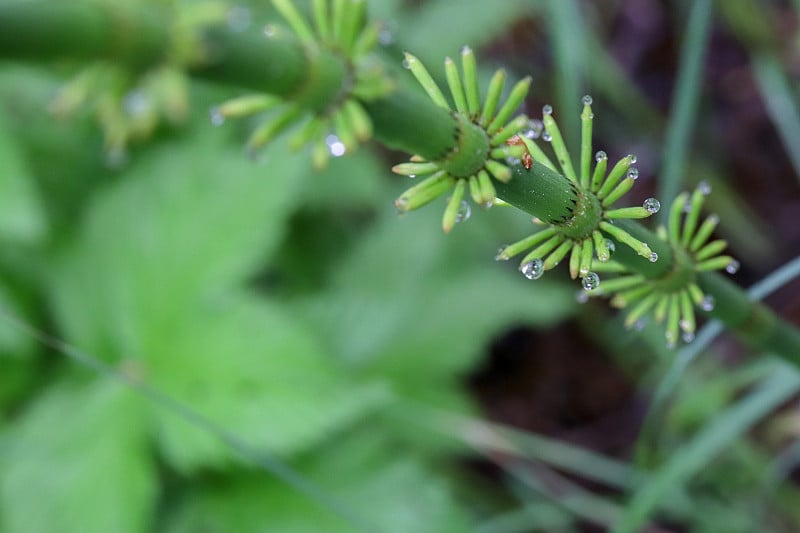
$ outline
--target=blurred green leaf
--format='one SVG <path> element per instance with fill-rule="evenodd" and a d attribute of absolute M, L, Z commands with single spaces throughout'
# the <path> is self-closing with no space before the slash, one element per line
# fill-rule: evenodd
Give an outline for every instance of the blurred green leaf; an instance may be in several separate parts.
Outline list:
<path fill-rule="evenodd" d="M 35 244 L 44 237 L 46 229 L 43 215 L 31 176 L 16 146 L 1 108 L 0 109 L 0 239 L 13 243 L 30 245 Z"/>
<path fill-rule="evenodd" d="M 215 309 L 193 314 L 165 340 L 157 360 L 152 363 L 153 385 L 161 391 L 187 405 L 254 447 L 272 453 L 286 454 L 308 449 L 366 412 L 380 407 L 388 397 L 388 389 L 379 383 L 361 383 L 350 381 L 333 360 L 327 358 L 310 334 L 294 319 L 273 305 L 242 297 L 219 304 Z M 157 435 L 167 459 L 174 467 L 185 471 L 212 464 L 221 466 L 230 461 L 232 452 L 214 436 L 167 413 L 158 412 L 159 428 Z"/>
<path fill-rule="evenodd" d="M 382 533 L 443 533 L 468 531 L 468 519 L 464 511 L 456 504 L 446 483 L 413 458 L 401 456 L 396 447 L 365 430 L 350 438 L 332 442 L 302 468 L 303 473 L 355 513 L 360 523 L 349 523 L 309 500 L 259 475 L 241 475 L 219 481 L 189 495 L 165 530 L 169 533 L 187 533 L 201 531 L 208 533 L 236 532 L 241 533 L 272 531 L 284 533 L 378 531 Z"/>
<path fill-rule="evenodd" d="M 154 471 L 146 441 L 142 406 L 138 400 L 116 383 L 104 381 L 89 384 L 61 383 L 52 387 L 33 404 L 10 429 L 6 451 L 0 459 L 3 474 L 0 478 L 0 529 L 6 533 L 82 533 L 93 532 L 138 533 L 147 529 L 154 507 L 157 490 Z"/>
<path fill-rule="evenodd" d="M 396 386 L 418 397 L 437 390 L 473 365 L 491 336 L 512 325 L 523 324 L 549 325 L 563 319 L 575 309 L 574 289 L 545 280 L 532 283 L 504 269 L 492 260 L 481 225 L 472 221 L 462 224 L 448 237 L 438 231 L 438 209 L 422 210 L 400 220 L 390 213 L 379 221 L 373 232 L 338 265 L 329 290 L 310 302 L 310 309 L 332 350 L 350 364 L 390 378 Z"/>
<path fill-rule="evenodd" d="M 240 151 L 225 145 L 215 129 L 154 148 L 138 160 L 118 183 L 96 197 L 74 242 L 64 251 L 53 279 L 56 312 L 69 339 L 91 353 L 129 357 L 156 356 L 164 341 L 192 307 L 243 282 L 269 257 L 283 236 L 290 211 L 295 204 L 297 161 L 276 146 L 267 165 L 260 167 L 245 159 Z"/>

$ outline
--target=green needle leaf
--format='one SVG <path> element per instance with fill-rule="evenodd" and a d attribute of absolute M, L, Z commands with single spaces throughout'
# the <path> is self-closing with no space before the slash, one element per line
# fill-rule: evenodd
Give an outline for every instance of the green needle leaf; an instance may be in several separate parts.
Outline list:
<path fill-rule="evenodd" d="M 582 188 L 588 190 L 590 186 L 591 172 L 592 142 L 593 114 L 591 104 L 591 98 L 585 95 L 583 110 L 581 116 L 581 122 L 582 126 L 581 133 L 581 152 L 580 157 L 581 161 L 580 172 L 580 182 Z"/>
<path fill-rule="evenodd" d="M 461 51 L 463 76 L 467 102 L 470 117 L 474 120 L 479 116 L 480 110 L 480 102 L 479 87 L 476 62 L 474 54 L 470 47 L 464 46 Z"/>
<path fill-rule="evenodd" d="M 626 156 L 618 161 L 616 165 L 612 169 L 605 181 L 600 188 L 597 193 L 598 198 L 603 199 L 608 195 L 627 172 L 631 164 L 631 156 Z"/>
<path fill-rule="evenodd" d="M 405 65 L 409 69 L 431 99 L 437 105 L 446 109 L 451 109 L 440 89 L 433 79 L 428 71 L 418 58 L 405 51 Z"/>
<path fill-rule="evenodd" d="M 286 21 L 297 36 L 305 45 L 314 45 L 315 41 L 314 34 L 305 19 L 295 7 L 291 0 L 271 0 L 276 9 Z"/>
<path fill-rule="evenodd" d="M 543 122 L 547 132 L 551 137 L 551 144 L 556 155 L 560 166 L 565 176 L 575 183 L 579 183 L 570 159 L 570 155 L 565 145 L 557 124 L 550 113 L 544 113 Z"/>
<path fill-rule="evenodd" d="M 492 119 L 502 94 L 506 74 L 503 69 L 499 69 L 494 74 L 490 82 L 485 103 L 483 109 L 479 123 L 482 126 L 486 127 Z"/>
<path fill-rule="evenodd" d="M 445 234 L 449 233 L 453 228 L 457 221 L 461 204 L 466 188 L 466 181 L 462 179 L 457 181 L 452 194 L 448 201 L 446 208 L 443 215 L 442 224 L 442 228 Z"/>
<path fill-rule="evenodd" d="M 463 88 L 457 67 L 451 58 L 447 57 L 445 60 L 445 69 L 448 85 L 456 107 L 457 111 L 466 115 L 469 115 L 468 107 Z"/>
<path fill-rule="evenodd" d="M 573 245 L 572 241 L 566 240 L 554 251 L 550 254 L 544 262 L 543 266 L 544 270 L 550 270 L 557 266 L 560 262 L 567 254 L 570 250 Z"/>
<path fill-rule="evenodd" d="M 514 112 L 521 104 L 524 100 L 528 92 L 532 78 L 528 76 L 516 84 L 512 89 L 507 99 L 487 128 L 487 132 L 491 135 L 500 130 L 510 118 Z"/>

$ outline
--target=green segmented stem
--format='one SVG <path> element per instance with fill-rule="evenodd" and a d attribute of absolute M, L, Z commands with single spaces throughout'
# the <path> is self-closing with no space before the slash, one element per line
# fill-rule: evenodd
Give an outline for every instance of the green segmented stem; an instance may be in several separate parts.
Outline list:
<path fill-rule="evenodd" d="M 586 276 L 591 271 L 593 254 L 594 250 L 592 240 L 587 238 L 583 240 L 582 244 L 579 271 L 579 275 L 582 277 Z"/>
<path fill-rule="evenodd" d="M 339 109 L 334 113 L 333 118 L 334 129 L 336 134 L 344 145 L 347 151 L 355 150 L 358 145 L 353 125 L 344 109 Z"/>
<path fill-rule="evenodd" d="M 602 273 L 628 273 L 629 271 L 626 265 L 612 260 L 606 262 L 596 263 L 593 266 L 595 272 Z"/>
<path fill-rule="evenodd" d="M 563 140 L 563 138 L 556 122 L 550 113 L 543 116 L 543 121 L 546 131 L 551 137 L 551 144 L 563 173 L 568 179 L 575 183 L 579 183 L 571 162 L 569 153 Z"/>
<path fill-rule="evenodd" d="M 550 270 L 559 264 L 562 259 L 566 256 L 572 246 L 572 241 L 567 240 L 560 244 L 558 248 L 549 255 L 543 264 L 543 270 Z"/>
<path fill-rule="evenodd" d="M 690 283 L 687 288 L 689 294 L 692 300 L 696 305 L 700 306 L 702 303 L 705 297 L 701 289 L 694 283 Z"/>
<path fill-rule="evenodd" d="M 668 224 L 669 241 L 676 244 L 681 242 L 681 219 L 687 198 L 687 193 L 681 193 L 675 199 L 670 209 Z"/>
<path fill-rule="evenodd" d="M 484 201 L 481 205 L 488 207 L 490 203 L 494 203 L 496 199 L 496 190 L 488 173 L 486 170 L 481 169 L 478 174 L 478 180 Z"/>
<path fill-rule="evenodd" d="M 581 116 L 581 138 L 580 169 L 580 180 L 581 186 L 585 189 L 589 189 L 591 175 L 590 173 L 592 146 L 593 115 L 591 105 L 585 103 Z"/>
<path fill-rule="evenodd" d="M 379 37 L 381 30 L 381 25 L 375 22 L 369 24 L 359 33 L 353 46 L 351 54 L 353 59 L 357 59 L 365 55 L 377 45 L 379 41 Z M 385 78 L 378 77 L 377 82 L 386 82 Z M 359 80 L 362 85 L 363 81 Z"/>
<path fill-rule="evenodd" d="M 455 187 L 444 212 L 442 220 L 442 228 L 445 234 L 449 233 L 455 225 L 466 188 L 466 180 L 457 180 Z"/>
<path fill-rule="evenodd" d="M 582 247 L 581 243 L 577 242 L 573 242 L 571 253 L 569 266 L 571 279 L 576 279 L 579 273 Z"/>
<path fill-rule="evenodd" d="M 295 7 L 290 0 L 272 0 L 273 5 L 276 9 L 289 25 L 292 30 L 303 43 L 307 45 L 312 45 L 316 42 L 313 32 L 305 19 Z"/>
<path fill-rule="evenodd" d="M 635 183 L 635 179 L 628 177 L 621 181 L 606 197 L 602 199 L 602 205 L 605 207 L 609 207 L 615 203 L 623 196 L 629 192 Z"/>
<path fill-rule="evenodd" d="M 630 234 L 606 221 L 601 221 L 599 225 L 601 229 L 609 234 L 620 242 L 625 244 L 634 250 L 639 255 L 649 258 L 651 253 L 649 246 L 643 242 L 636 239 L 630 235 Z"/>
<path fill-rule="evenodd" d="M 660 298 L 660 294 L 650 294 L 633 306 L 627 315 L 624 323 L 626 327 L 630 328 L 652 308 Z"/>
<path fill-rule="evenodd" d="M 504 183 L 510 181 L 513 174 L 510 168 L 496 161 L 491 159 L 487 159 L 485 163 L 486 169 L 498 180 Z"/>
<path fill-rule="evenodd" d="M 519 81 L 512 89 L 508 97 L 489 125 L 487 131 L 490 135 L 500 130 L 511 117 L 514 112 L 524 100 L 528 92 L 532 78 L 528 76 Z"/>
<path fill-rule="evenodd" d="M 313 116 L 295 133 L 291 136 L 288 142 L 288 146 L 295 151 L 313 140 L 322 136 L 326 127 L 326 123 L 322 120 Z"/>
<path fill-rule="evenodd" d="M 599 262 L 604 262 L 608 261 L 610 257 L 610 253 L 608 248 L 606 242 L 605 238 L 599 230 L 595 230 L 592 232 L 592 236 L 594 243 L 594 245 Z"/>
<path fill-rule="evenodd" d="M 446 77 L 457 111 L 467 115 L 469 114 L 468 107 L 464 91 L 458 71 L 457 66 L 450 57 L 446 57 L 445 62 L 445 69 Z"/>
<path fill-rule="evenodd" d="M 680 310 L 678 295 L 674 294 L 669 297 L 668 310 L 666 329 L 666 336 L 668 345 L 673 346 L 678 340 L 680 325 Z"/>
<path fill-rule="evenodd" d="M 346 14 L 346 0 L 333 0 L 332 19 L 332 33 L 333 41 L 337 43 L 341 43 L 342 34 L 344 27 L 344 21 Z"/>
<path fill-rule="evenodd" d="M 290 126 L 304 113 L 303 109 L 296 106 L 289 106 L 276 117 L 263 123 L 252 132 L 247 142 L 247 148 L 249 152 L 253 153 L 262 148 L 283 131 Z"/>
<path fill-rule="evenodd" d="M 642 207 L 628 207 L 626 208 L 622 208 L 605 211 L 605 216 L 610 219 L 618 218 L 639 219 L 647 218 L 653 214 Z"/>
<path fill-rule="evenodd" d="M 344 103 L 343 108 L 352 126 L 357 139 L 362 142 L 370 139 L 373 133 L 371 120 L 361 104 L 354 100 L 350 99 Z"/>
<path fill-rule="evenodd" d="M 691 197 L 689 213 L 686 216 L 683 227 L 683 231 L 681 243 L 686 247 L 690 242 L 695 233 L 701 210 L 704 198 L 703 193 L 699 190 L 695 190 Z"/>
<path fill-rule="evenodd" d="M 719 256 L 714 258 L 703 261 L 698 262 L 695 266 L 695 271 L 701 272 L 724 269 L 733 261 L 733 258 L 729 256 Z"/>
<path fill-rule="evenodd" d="M 681 325 L 683 330 L 690 333 L 694 333 L 696 326 L 695 314 L 692 300 L 688 291 L 682 291 L 680 294 L 681 318 L 682 316 Z"/>
<path fill-rule="evenodd" d="M 698 251 L 695 255 L 695 261 L 703 261 L 711 258 L 717 255 L 723 251 L 727 246 L 727 242 L 724 240 L 716 240 L 706 245 Z"/>
<path fill-rule="evenodd" d="M 312 4 L 313 18 L 318 34 L 323 42 L 328 42 L 330 38 L 330 33 L 328 23 L 329 19 L 328 8 L 328 0 L 313 0 Z"/>
<path fill-rule="evenodd" d="M 654 311 L 654 318 L 657 323 L 662 323 L 666 318 L 669 305 L 670 301 L 670 295 L 660 295 Z"/>
<path fill-rule="evenodd" d="M 456 180 L 443 171 L 439 171 L 403 193 L 394 203 L 399 212 L 406 212 L 414 210 L 425 205 L 439 196 L 451 188 Z"/>
<path fill-rule="evenodd" d="M 606 156 L 601 158 L 596 164 L 591 183 L 591 188 L 592 192 L 597 192 L 601 186 L 606 175 L 608 157 Z"/>
<path fill-rule="evenodd" d="M 635 287 L 644 282 L 645 278 L 639 275 L 627 275 L 607 280 L 604 280 L 600 288 L 603 294 L 608 294 L 618 292 Z"/>
<path fill-rule="evenodd" d="M 491 139 L 491 145 L 494 146 L 502 145 L 506 141 L 518 133 L 527 125 L 529 120 L 527 116 L 523 115 L 518 115 L 501 130 L 494 134 Z"/>
<path fill-rule="evenodd" d="M 715 215 L 711 215 L 703 222 L 691 242 L 689 248 L 690 251 L 694 252 L 704 245 L 716 227 L 719 221 L 718 217 Z"/>
<path fill-rule="evenodd" d="M 533 250 L 524 257 L 520 264 L 525 264 L 535 259 L 540 259 L 560 245 L 565 238 L 564 235 L 556 234 Z"/>
<path fill-rule="evenodd" d="M 400 175 L 413 176 L 418 176 L 432 174 L 438 170 L 438 163 L 427 162 L 425 163 L 404 163 L 398 164 L 392 167 L 393 172 Z"/>
<path fill-rule="evenodd" d="M 606 178 L 599 190 L 597 192 L 598 198 L 603 199 L 608 195 L 627 172 L 631 164 L 631 160 L 630 156 L 626 156 L 618 161 Z"/>
<path fill-rule="evenodd" d="M 497 260 L 507 260 L 532 247 L 556 235 L 557 231 L 555 228 L 550 227 L 514 243 L 506 246 L 497 256 Z"/>
<path fill-rule="evenodd" d="M 366 4 L 365 0 L 349 0 L 349 5 L 345 7 L 345 12 L 342 23 L 342 30 L 340 40 L 341 45 L 344 51 L 348 54 L 352 52 L 355 43 L 358 37 L 359 29 L 363 24 L 366 14 Z"/>
<path fill-rule="evenodd" d="M 470 47 L 464 46 L 461 50 L 463 77 L 468 109 L 472 119 L 477 118 L 480 112 L 480 100 L 476 61 L 473 51 Z"/>
<path fill-rule="evenodd" d="M 483 108 L 479 122 L 481 126 L 486 127 L 493 117 L 503 91 L 504 84 L 506 75 L 504 69 L 500 69 L 495 72 L 490 82 Z"/>
<path fill-rule="evenodd" d="M 433 79 L 428 71 L 419 59 L 405 51 L 405 64 L 434 103 L 439 106 L 446 109 L 450 109 L 449 105 L 440 89 Z"/>
<path fill-rule="evenodd" d="M 225 118 L 239 118 L 268 110 L 282 103 L 282 99 L 267 95 L 246 95 L 229 100 L 218 106 L 211 112 Z"/>

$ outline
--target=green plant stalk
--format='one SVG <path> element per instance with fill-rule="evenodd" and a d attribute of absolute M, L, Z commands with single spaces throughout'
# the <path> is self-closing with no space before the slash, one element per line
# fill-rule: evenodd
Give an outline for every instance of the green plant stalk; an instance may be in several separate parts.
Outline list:
<path fill-rule="evenodd" d="M 163 52 L 170 44 L 167 23 L 147 11 L 127 8 L 120 4 L 81 2 L 60 3 L 27 1 L 0 4 L 0 58 L 41 60 L 72 59 L 90 60 L 107 59 L 140 69 L 163 60 Z M 305 105 L 315 109 L 324 105 L 322 100 L 338 92 L 346 81 L 346 71 L 316 68 L 312 62 L 331 59 L 324 54 L 309 54 L 298 40 L 287 35 L 278 35 L 268 39 L 249 33 L 235 33 L 222 25 L 204 32 L 203 41 L 209 59 L 192 67 L 191 74 L 197 77 L 237 85 L 261 92 L 288 97 L 299 92 Z M 396 89 L 384 97 L 363 103 L 374 124 L 376 138 L 388 146 L 434 160 L 444 158 L 458 146 L 461 126 L 454 115 L 417 93 Z M 715 273 L 698 275 L 702 288 L 718 302 L 711 314 L 756 348 L 771 350 L 796 364 L 800 364 L 800 332 L 763 306 L 749 301 L 745 292 Z M 498 198 L 544 221 L 559 224 L 567 223 L 578 200 L 578 191 L 565 177 L 541 164 L 535 164 L 529 172 L 517 164 L 509 184 L 496 182 Z M 652 263 L 620 245 L 614 258 L 634 272 L 649 278 L 663 277 L 679 266 L 669 245 L 635 222 L 619 219 L 615 224 L 650 246 L 659 256 L 659 261 Z M 309 88 L 309 81 L 315 78 L 331 85 L 329 90 Z"/>

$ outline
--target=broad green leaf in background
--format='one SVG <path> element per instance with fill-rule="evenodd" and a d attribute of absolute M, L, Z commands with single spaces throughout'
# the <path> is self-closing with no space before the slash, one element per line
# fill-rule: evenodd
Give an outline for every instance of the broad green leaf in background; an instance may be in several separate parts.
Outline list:
<path fill-rule="evenodd" d="M 142 406 L 139 399 L 116 383 L 105 381 L 78 384 L 75 380 L 50 387 L 8 430 L 5 452 L 0 460 L 0 529 L 5 533 L 76 533 L 97 532 L 136 533 L 147 530 L 157 494 L 155 471 L 147 445 Z"/>
<path fill-rule="evenodd" d="M 306 329 L 275 305 L 242 296 L 220 304 L 213 310 L 191 314 L 164 344 L 152 363 L 153 384 L 158 389 L 181 402 L 188 405 L 255 448 L 271 453 L 286 454 L 306 450 L 365 413 L 381 406 L 388 397 L 388 389 L 377 382 L 363 383 L 349 380 L 333 359 L 328 358 Z M 210 464 L 221 465 L 231 460 L 232 452 L 214 436 L 171 415 L 156 411 L 159 423 L 158 438 L 169 463 L 183 471 Z"/>
<path fill-rule="evenodd" d="M 34 183 L 8 129 L 2 108 L 0 108 L 0 241 L 18 244 L 31 245 L 36 244 L 44 237 L 46 230 L 44 218 L 35 189 Z"/>
<path fill-rule="evenodd" d="M 217 129 L 165 144 L 143 154 L 117 184 L 95 198 L 74 243 L 65 250 L 53 278 L 55 309 L 68 339 L 94 355 L 138 357 L 157 351 L 186 311 L 247 279 L 269 256 L 283 236 L 290 211 L 295 204 L 297 161 L 280 149 L 274 149 L 263 166 L 256 166 L 242 156 L 242 152 L 223 143 Z"/>
<path fill-rule="evenodd" d="M 412 457 L 404 457 L 397 449 L 369 429 L 343 439 L 333 441 L 302 468 L 304 474 L 332 494 L 357 516 L 358 523 L 349 523 L 301 496 L 257 475 L 238 475 L 208 483 L 206 487 L 191 493 L 169 523 L 166 533 L 190 533 L 201 531 L 208 533 L 254 533 L 268 531 L 287 533 L 304 533 L 312 531 L 335 533 L 370 531 L 385 533 L 455 533 L 469 530 L 469 519 L 464 509 L 458 506 L 446 482 Z"/>
<path fill-rule="evenodd" d="M 494 262 L 484 226 L 471 220 L 460 225 L 451 235 L 445 236 L 436 230 L 439 210 L 430 209 L 399 219 L 391 212 L 381 219 L 373 232 L 338 265 L 328 291 L 319 294 L 307 308 L 334 353 L 353 367 L 390 378 L 395 386 L 419 397 L 453 386 L 453 378 L 473 366 L 492 336 L 513 325 L 551 325 L 564 318 L 575 309 L 574 288 L 547 280 L 532 282 Z M 490 216 L 486 213 L 476 213 L 475 217 Z"/>

